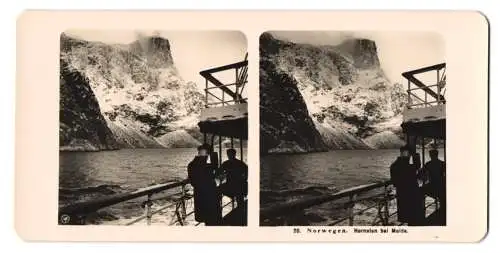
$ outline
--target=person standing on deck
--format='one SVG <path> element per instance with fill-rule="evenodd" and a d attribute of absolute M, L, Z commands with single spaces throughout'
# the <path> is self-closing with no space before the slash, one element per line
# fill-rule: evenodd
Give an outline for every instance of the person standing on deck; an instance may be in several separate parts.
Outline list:
<path fill-rule="evenodd" d="M 431 160 L 424 165 L 424 169 L 425 173 L 429 176 L 429 189 L 432 195 L 438 199 L 440 206 L 444 210 L 446 210 L 446 175 L 445 171 L 446 165 L 443 161 L 439 160 L 438 156 L 439 152 L 435 149 L 430 149 L 429 154 Z"/>
<path fill-rule="evenodd" d="M 223 191 L 226 196 L 230 197 L 234 200 L 235 198 L 238 208 L 244 204 L 244 198 L 247 194 L 247 190 L 248 184 L 247 185 L 248 172 L 248 168 L 246 164 L 242 161 L 236 158 L 236 149 L 228 149 L 227 154 L 228 160 L 223 163 L 220 168 L 222 173 L 226 174 L 226 182 L 223 186 Z"/>
<path fill-rule="evenodd" d="M 219 177 L 218 174 L 220 170 L 219 167 L 219 158 L 218 153 L 212 150 L 210 154 L 209 170 L 211 171 L 211 176 L 213 177 L 213 181 L 215 182 L 216 189 L 217 207 L 217 211 L 216 213 L 218 214 L 217 219 L 222 221 L 222 193 L 219 188 L 221 182 Z"/>
<path fill-rule="evenodd" d="M 398 221 L 406 223 L 411 226 L 421 225 L 425 217 L 425 213 L 423 193 L 419 187 L 417 174 L 420 167 L 420 161 L 418 153 L 412 151 L 406 146 L 400 148 L 400 156 L 391 164 L 390 169 L 391 180 L 396 189 Z"/>
<path fill-rule="evenodd" d="M 214 176 L 214 169 L 213 165 L 207 162 L 209 153 L 211 153 L 211 149 L 208 144 L 204 144 L 198 147 L 198 154 L 188 165 L 188 179 L 193 187 L 194 195 L 194 206 L 195 220 L 199 222 L 203 222 L 208 226 L 220 225 L 222 220 L 222 213 L 220 209 L 220 202 L 218 196 L 219 196 Z"/>

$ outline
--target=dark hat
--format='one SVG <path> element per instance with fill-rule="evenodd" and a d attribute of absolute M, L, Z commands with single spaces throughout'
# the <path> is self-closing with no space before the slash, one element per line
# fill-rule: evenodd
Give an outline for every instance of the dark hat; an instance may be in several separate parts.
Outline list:
<path fill-rule="evenodd" d="M 203 144 L 199 146 L 198 146 L 197 150 L 199 151 L 201 150 L 205 150 L 210 151 L 211 149 L 209 144 L 205 143 Z"/>

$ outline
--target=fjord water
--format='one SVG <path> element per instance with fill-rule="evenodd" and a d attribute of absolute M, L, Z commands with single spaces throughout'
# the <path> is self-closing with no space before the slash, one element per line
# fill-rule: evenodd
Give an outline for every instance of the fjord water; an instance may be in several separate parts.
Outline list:
<path fill-rule="evenodd" d="M 171 181 L 187 179 L 187 165 L 197 153 L 196 148 L 174 148 L 172 149 L 129 149 L 95 152 L 60 152 L 59 181 L 59 204 L 63 205 L 77 201 L 95 198 L 145 187 L 153 183 L 162 183 Z M 140 198 L 110 207 L 102 212 L 98 220 L 110 220 L 133 217 L 139 215 L 143 212 L 140 206 L 144 199 Z M 222 161 L 227 159 L 225 151 L 223 151 Z M 243 155 L 246 163 L 246 148 Z"/>
<path fill-rule="evenodd" d="M 260 204 L 262 208 L 278 203 L 286 202 L 310 196 L 315 196 L 323 194 L 331 194 L 341 190 L 360 185 L 384 181 L 390 178 L 389 167 L 399 154 L 399 149 L 384 149 L 380 150 L 334 150 L 327 152 L 285 155 L 266 155 L 261 157 L 260 176 Z M 342 215 L 335 209 L 336 205 L 327 203 L 313 208 L 304 213 L 302 219 L 303 224 L 327 223 Z M 440 150 L 439 157 L 443 160 L 444 150 Z M 430 160 L 426 150 L 426 161 Z"/>

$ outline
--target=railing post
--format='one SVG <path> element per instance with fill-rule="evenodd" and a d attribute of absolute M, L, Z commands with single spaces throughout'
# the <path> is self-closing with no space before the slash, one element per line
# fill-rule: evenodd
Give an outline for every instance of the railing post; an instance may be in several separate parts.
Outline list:
<path fill-rule="evenodd" d="M 389 208 L 390 194 L 388 185 L 385 185 L 384 188 L 385 195 L 384 198 L 384 207 L 385 211 L 384 215 L 385 221 L 384 225 L 388 225 L 389 223 L 389 211 L 390 213 Z"/>
<path fill-rule="evenodd" d="M 182 219 L 185 220 L 187 216 L 186 203 L 186 185 L 182 185 L 181 189 L 182 193 L 181 198 L 181 207 L 182 215 Z"/>
<path fill-rule="evenodd" d="M 407 107 L 410 108 L 411 106 L 411 95 L 410 86 L 410 82 L 408 79 L 407 92 L 408 102 Z"/>
<path fill-rule="evenodd" d="M 151 201 L 152 194 L 148 194 L 147 197 L 147 201 L 145 203 L 145 214 L 148 226 L 151 225 L 152 212 L 151 211 L 152 202 Z"/>
<path fill-rule="evenodd" d="M 179 208 L 182 208 L 182 204 L 178 202 L 177 202 L 175 206 L 176 206 L 175 209 L 175 215 L 177 219 L 177 220 L 181 226 L 184 226 L 184 220 L 183 215 L 184 214 L 180 213 Z"/>
<path fill-rule="evenodd" d="M 421 143 L 422 147 L 422 164 L 421 162 L 422 168 L 425 164 L 425 160 L 426 162 L 425 157 L 425 138 L 424 136 L 420 137 L 423 139 L 421 141 L 422 145 Z M 419 167 L 418 169 L 420 169 Z"/>
<path fill-rule="evenodd" d="M 235 86 L 235 90 L 236 98 L 233 100 L 235 100 L 235 104 L 238 103 L 239 103 L 239 95 L 238 97 L 239 92 L 238 77 L 238 68 L 235 68 L 235 78 L 236 82 L 235 80 L 236 85 Z"/>
<path fill-rule="evenodd" d="M 354 202 L 356 198 L 356 195 L 354 194 L 349 196 L 348 210 L 349 216 L 349 226 L 353 226 L 354 222 Z"/>
<path fill-rule="evenodd" d="M 205 84 L 206 82 L 205 89 L 205 106 L 206 108 L 210 107 L 208 105 L 208 79 L 205 79 Z"/>
<path fill-rule="evenodd" d="M 440 71 L 441 70 L 437 69 L 437 91 L 438 95 L 437 102 L 438 106 L 440 104 L 439 101 L 440 103 L 441 93 L 440 77 Z"/>
<path fill-rule="evenodd" d="M 218 143 L 219 147 L 219 162 L 218 160 L 219 164 L 217 166 L 218 168 L 221 163 L 222 165 L 222 140 L 223 136 L 221 135 L 217 136 L 219 137 Z"/>

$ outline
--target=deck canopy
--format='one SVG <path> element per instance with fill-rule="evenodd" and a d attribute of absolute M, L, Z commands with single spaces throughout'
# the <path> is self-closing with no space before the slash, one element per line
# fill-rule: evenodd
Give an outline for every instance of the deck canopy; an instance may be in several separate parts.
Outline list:
<path fill-rule="evenodd" d="M 418 136 L 426 138 L 446 139 L 446 101 L 445 97 L 446 87 L 446 63 L 438 64 L 401 73 L 408 81 L 408 86 L 407 93 L 408 101 L 403 113 L 403 122 L 401 125 L 404 133 L 408 136 Z M 427 80 L 419 79 L 420 74 L 427 74 Z M 432 77 L 432 72 L 435 72 L 434 78 L 429 78 L 429 74 Z"/>
<path fill-rule="evenodd" d="M 200 75 L 204 77 L 206 85 L 205 90 L 205 108 L 202 109 L 198 125 L 201 131 L 204 135 L 208 134 L 245 140 L 248 138 L 248 126 L 247 99 L 244 95 L 244 90 L 247 82 L 248 72 L 248 63 L 247 59 L 248 55 L 246 55 L 244 60 L 239 62 L 213 68 L 201 71 Z M 223 71 L 226 78 L 225 82 L 220 78 L 216 78 L 221 76 Z M 232 80 L 228 82 L 227 76 L 232 76 Z M 232 71 L 234 74 L 227 75 Z"/>
<path fill-rule="evenodd" d="M 202 133 L 214 134 L 220 136 L 240 139 L 244 140 L 248 140 L 248 123 L 247 125 L 248 119 L 246 118 L 238 118 L 234 119 L 211 121 L 202 121 L 198 123 L 199 128 Z"/>
<path fill-rule="evenodd" d="M 429 138 L 433 138 L 442 140 L 446 140 L 446 119 L 438 119 L 436 120 L 425 121 L 419 122 L 405 122 L 401 125 L 403 132 L 411 136 L 417 136 Z"/>

